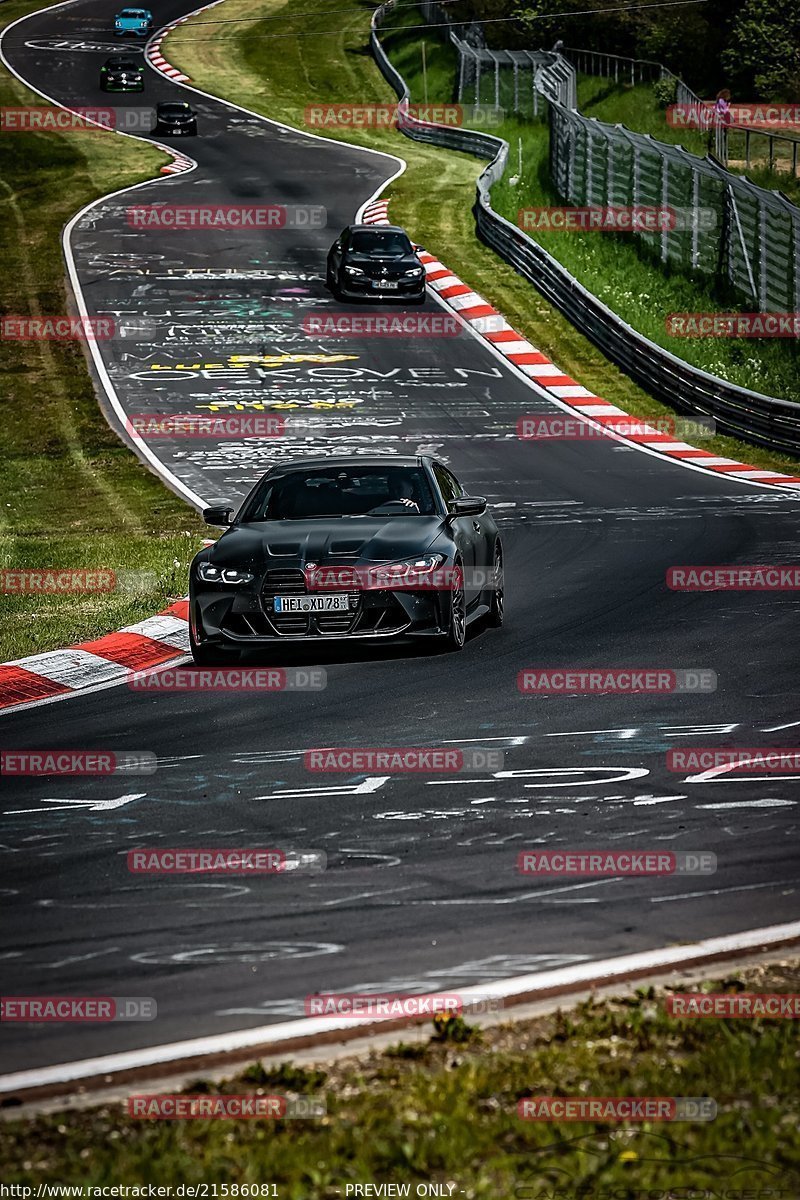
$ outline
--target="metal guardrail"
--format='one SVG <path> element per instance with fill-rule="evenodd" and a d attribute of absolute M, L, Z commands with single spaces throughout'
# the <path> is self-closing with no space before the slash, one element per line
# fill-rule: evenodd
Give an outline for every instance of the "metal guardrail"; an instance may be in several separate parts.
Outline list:
<path fill-rule="evenodd" d="M 509 144 L 495 135 L 421 121 L 407 112 L 410 98 L 406 83 L 385 54 L 377 33 L 395 0 L 388 0 L 372 13 L 371 47 L 379 69 L 398 95 L 398 129 L 412 139 L 435 144 L 491 160 L 477 181 L 474 212 L 479 238 L 524 277 L 608 357 L 650 393 L 678 411 L 715 418 L 719 431 L 771 449 L 796 454 L 800 453 L 800 404 L 764 395 L 722 380 L 689 364 L 632 329 L 577 280 L 528 235 L 492 209 L 490 189 L 504 174 L 508 160 Z"/>

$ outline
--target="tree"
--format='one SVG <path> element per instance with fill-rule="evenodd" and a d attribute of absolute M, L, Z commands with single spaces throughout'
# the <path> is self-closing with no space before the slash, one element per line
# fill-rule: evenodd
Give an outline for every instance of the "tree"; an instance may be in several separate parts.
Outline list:
<path fill-rule="evenodd" d="M 800 90 L 800 5 L 793 1 L 786 4 L 773 4 L 771 0 L 746 0 L 733 26 L 729 47 L 722 53 L 722 63 L 728 73 L 732 90 L 744 99 L 794 100 Z"/>

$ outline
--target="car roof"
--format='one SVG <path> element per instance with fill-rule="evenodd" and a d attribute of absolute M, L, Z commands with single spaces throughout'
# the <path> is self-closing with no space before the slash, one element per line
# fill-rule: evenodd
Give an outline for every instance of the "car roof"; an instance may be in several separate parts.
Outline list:
<path fill-rule="evenodd" d="M 190 105 L 186 102 L 169 100 L 170 101 L 159 101 L 157 104 L 157 108 L 182 108 L 189 109 Z"/>
<path fill-rule="evenodd" d="M 426 456 L 399 456 L 377 455 L 368 456 L 354 455 L 333 457 L 319 456 L 295 459 L 276 464 L 265 473 L 270 476 L 278 476 L 298 470 L 317 468 L 330 469 L 360 467 L 384 467 L 388 465 L 406 468 L 419 468 L 425 461 L 433 461 Z"/>
<path fill-rule="evenodd" d="M 399 226 L 389 225 L 375 225 L 363 223 L 350 225 L 348 228 L 353 232 L 365 231 L 374 232 L 400 233 L 408 236 L 407 231 L 403 228 Z"/>

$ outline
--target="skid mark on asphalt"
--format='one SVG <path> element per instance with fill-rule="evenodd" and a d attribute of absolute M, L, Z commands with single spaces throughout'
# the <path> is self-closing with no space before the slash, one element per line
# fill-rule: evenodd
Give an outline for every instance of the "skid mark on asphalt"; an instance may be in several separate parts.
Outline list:
<path fill-rule="evenodd" d="M 171 951 L 155 950 L 138 953 L 131 956 L 132 961 L 145 965 L 173 965 L 186 966 L 273 962 L 277 960 L 299 959 L 339 954 L 345 947 L 337 943 L 295 943 L 274 941 L 261 943 L 245 942 L 234 942 L 224 945 L 212 944 L 204 946 L 184 946 Z"/>
<path fill-rule="evenodd" d="M 590 961 L 590 954 L 538 954 L 497 955 L 422 972 L 414 976 L 396 974 L 380 980 L 369 979 L 348 986 L 348 992 L 367 995 L 427 994 L 458 986 L 465 986 L 523 975 L 539 973 Z M 301 1016 L 306 1014 L 305 997 L 296 996 L 262 1002 L 257 1005 L 230 1008 L 217 1011 L 219 1016 L 243 1015 L 264 1016 Z M 336 992 L 335 988 L 320 988 L 319 992 Z"/>
<path fill-rule="evenodd" d="M 718 896 L 726 894 L 778 888 L 786 888 L 790 889 L 784 894 L 792 894 L 798 889 L 797 879 L 791 880 L 776 880 L 759 883 L 708 889 L 674 895 L 648 898 L 650 903 L 669 903 L 712 896 Z"/>

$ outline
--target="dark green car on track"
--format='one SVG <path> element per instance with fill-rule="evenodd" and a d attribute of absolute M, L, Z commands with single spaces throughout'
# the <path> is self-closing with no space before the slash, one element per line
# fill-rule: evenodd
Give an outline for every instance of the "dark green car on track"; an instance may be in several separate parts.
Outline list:
<path fill-rule="evenodd" d="M 144 74 L 143 65 L 135 60 L 130 53 L 114 55 L 108 58 L 101 68 L 100 75 L 100 85 L 102 92 L 144 92 Z"/>

